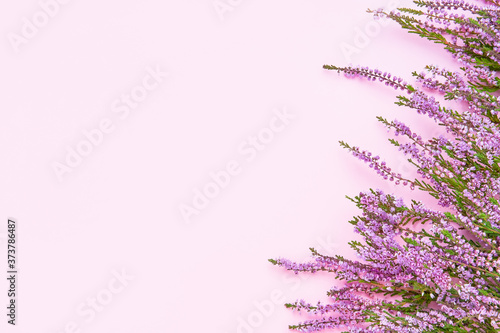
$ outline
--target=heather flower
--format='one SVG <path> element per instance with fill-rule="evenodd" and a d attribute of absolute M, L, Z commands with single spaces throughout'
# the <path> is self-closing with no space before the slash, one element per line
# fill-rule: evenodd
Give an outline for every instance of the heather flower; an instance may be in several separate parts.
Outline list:
<path fill-rule="evenodd" d="M 366 164 L 381 177 L 396 184 L 426 192 L 437 201 L 441 209 L 431 209 L 422 202 L 397 197 L 379 190 L 369 190 L 349 199 L 362 211 L 350 221 L 364 242 L 352 240 L 349 244 L 361 260 L 349 260 L 339 255 L 326 256 L 311 248 L 314 261 L 299 263 L 283 258 L 269 259 L 272 263 L 299 274 L 324 271 L 345 282 L 342 287 L 335 287 L 327 292 L 329 303 L 310 303 L 302 299 L 285 305 L 292 310 L 306 312 L 315 318 L 289 327 L 301 332 L 313 332 L 333 328 L 341 328 L 348 332 L 500 332 L 500 202 L 500 120 L 497 115 L 500 109 L 497 93 L 500 88 L 500 2 L 493 0 L 469 2 L 461 0 L 436 0 L 432 1 L 414 1 L 416 8 L 402 8 L 389 13 L 379 10 L 371 11 L 375 17 L 392 19 L 410 32 L 443 45 L 461 65 L 460 71 L 450 71 L 435 65 L 426 66 L 423 71 L 412 73 L 415 83 L 411 85 L 401 78 L 380 70 L 361 66 L 340 66 L 324 65 L 325 69 L 337 71 L 350 78 L 357 77 L 371 81 L 377 81 L 404 93 L 397 97 L 397 104 L 434 120 L 444 131 L 436 137 L 425 139 L 401 121 L 376 118 L 394 134 L 389 140 L 417 171 L 415 178 L 397 173 L 376 154 L 341 141 L 340 145 Z M 445 103 L 465 103 L 468 108 L 455 110 Z"/>

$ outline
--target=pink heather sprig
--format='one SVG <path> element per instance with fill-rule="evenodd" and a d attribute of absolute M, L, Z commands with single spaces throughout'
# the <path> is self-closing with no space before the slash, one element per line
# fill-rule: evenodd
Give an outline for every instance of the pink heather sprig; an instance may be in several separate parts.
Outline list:
<path fill-rule="evenodd" d="M 331 70 L 336 70 L 344 73 L 346 77 L 350 78 L 359 77 L 365 78 L 371 81 L 377 81 L 384 82 L 386 86 L 392 87 L 395 89 L 407 90 L 407 84 L 402 78 L 394 76 L 387 72 L 383 72 L 377 69 L 371 69 L 367 67 L 358 66 L 354 67 L 349 66 L 345 67 L 340 67 L 329 65 L 324 65 L 323 68 Z"/>
<path fill-rule="evenodd" d="M 415 183 L 408 179 L 402 177 L 400 173 L 395 173 L 387 164 L 385 161 L 380 161 L 379 155 L 373 156 L 371 152 L 365 150 L 361 151 L 358 147 L 352 147 L 348 144 L 340 140 L 340 145 L 345 148 L 352 152 L 353 156 L 369 164 L 370 169 L 371 168 L 380 176 L 385 180 L 394 181 L 397 186 L 401 183 L 405 186 L 409 184 L 412 191 L 415 187 Z"/>
<path fill-rule="evenodd" d="M 348 244 L 358 253 L 359 261 L 348 260 L 339 255 L 326 256 L 311 248 L 314 261 L 299 264 L 287 259 L 269 259 L 274 264 L 297 273 L 324 271 L 345 282 L 341 288 L 335 287 L 328 291 L 329 302 L 312 304 L 302 300 L 285 305 L 292 310 L 306 312 L 315 318 L 289 327 L 301 332 L 312 332 L 341 327 L 347 332 L 500 332 L 500 125 L 498 92 L 500 88 L 500 4 L 498 0 L 477 1 L 449 0 L 430 1 L 414 1 L 416 8 L 403 8 L 387 13 L 382 10 L 371 11 L 376 18 L 387 17 L 412 33 L 443 45 L 462 66 L 460 71 L 450 71 L 435 65 L 426 66 L 423 72 L 412 72 L 417 81 L 415 86 L 387 72 L 360 66 L 323 66 L 348 76 L 381 82 L 406 94 L 398 97 L 397 104 L 433 119 L 444 131 L 436 138 L 424 139 L 401 121 L 377 117 L 395 136 L 388 141 L 406 156 L 417 172 L 415 180 L 398 174 L 372 153 L 341 141 L 341 146 L 366 163 L 385 179 L 427 192 L 444 209 L 438 210 L 427 208 L 424 203 L 413 200 L 408 204 L 402 199 L 378 190 L 370 190 L 350 199 L 362 212 L 350 222 L 363 241 L 353 241 Z M 468 109 L 458 111 L 443 106 L 441 99 L 466 104 Z"/>

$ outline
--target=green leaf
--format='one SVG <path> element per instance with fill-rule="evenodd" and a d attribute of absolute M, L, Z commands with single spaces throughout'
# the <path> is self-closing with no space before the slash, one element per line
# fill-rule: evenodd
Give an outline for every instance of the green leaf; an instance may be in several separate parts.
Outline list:
<path fill-rule="evenodd" d="M 406 243 L 411 244 L 416 246 L 420 246 L 420 244 L 413 239 L 411 238 L 403 238 L 403 239 Z"/>
<path fill-rule="evenodd" d="M 453 240 L 453 237 L 450 232 L 446 230 L 442 230 L 441 233 L 445 236 L 451 240 Z"/>

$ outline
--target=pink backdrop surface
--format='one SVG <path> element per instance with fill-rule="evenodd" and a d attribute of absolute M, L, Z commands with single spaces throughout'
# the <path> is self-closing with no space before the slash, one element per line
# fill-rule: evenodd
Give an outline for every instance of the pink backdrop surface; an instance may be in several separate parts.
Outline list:
<path fill-rule="evenodd" d="M 21 0 L 0 2 L 0 85 L 1 91 L 0 138 L 0 258 L 6 258 L 8 217 L 17 221 L 18 296 L 16 326 L 7 324 L 7 279 L 0 282 L 1 332 L 40 333 L 157 333 L 168 332 L 241 333 L 290 332 L 286 326 L 308 318 L 288 311 L 282 304 L 301 298 L 310 301 L 327 300 L 326 291 L 335 283 L 331 275 L 297 276 L 269 264 L 267 258 L 285 257 L 299 261 L 308 260 L 311 245 L 324 253 L 354 257 L 346 242 L 356 238 L 348 221 L 359 212 L 345 197 L 373 187 L 407 196 L 411 192 L 382 181 L 338 145 L 340 139 L 378 153 L 399 172 L 412 174 L 403 157 L 388 143 L 386 129 L 374 119 L 378 115 L 416 123 L 423 134 L 433 135 L 436 131 L 426 119 L 393 105 L 397 92 L 375 83 L 348 79 L 321 68 L 323 64 L 364 64 L 410 79 L 412 70 L 420 71 L 426 64 L 449 63 L 449 57 L 440 47 L 410 35 L 392 23 L 374 21 L 365 9 L 408 5 L 410 1 L 367 0 L 355 1 L 285 1 L 239 0 L 171 1 Z M 7 276 L 6 259 L 2 259 L 0 276 Z"/>

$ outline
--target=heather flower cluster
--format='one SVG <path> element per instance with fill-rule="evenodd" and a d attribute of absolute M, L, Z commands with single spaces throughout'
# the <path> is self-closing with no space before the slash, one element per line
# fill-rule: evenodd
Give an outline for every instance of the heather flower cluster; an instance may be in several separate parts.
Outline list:
<path fill-rule="evenodd" d="M 500 332 L 500 103 L 498 99 L 500 62 L 500 2 L 495 0 L 476 1 L 450 0 L 431 1 L 414 1 L 416 8 L 402 8 L 389 13 L 380 10 L 370 11 L 377 17 L 388 17 L 409 31 L 444 46 L 461 65 L 460 72 L 454 72 L 438 66 L 427 66 L 423 72 L 413 73 L 415 83 L 411 85 L 401 78 L 380 70 L 357 66 L 340 67 L 325 65 L 325 69 L 337 71 L 348 77 L 357 77 L 380 82 L 402 92 L 396 103 L 434 120 L 444 131 L 439 137 L 425 139 L 403 122 L 377 117 L 395 136 L 389 140 L 417 170 L 417 178 L 395 173 L 378 155 L 343 142 L 339 143 L 383 178 L 398 185 L 427 192 L 439 205 L 441 209 L 431 209 L 421 202 L 404 200 L 378 190 L 369 190 L 349 199 L 362 211 L 350 222 L 365 241 L 349 243 L 361 259 L 357 262 L 340 256 L 326 256 L 311 248 L 312 262 L 298 263 L 284 258 L 270 259 L 272 263 L 295 273 L 325 271 L 344 281 L 343 287 L 335 287 L 327 292 L 329 303 L 310 303 L 302 299 L 285 305 L 292 310 L 309 313 L 310 319 L 288 327 L 301 332 L 312 332 L 341 327 L 346 332 Z M 457 110 L 444 105 L 455 104 Z"/>

